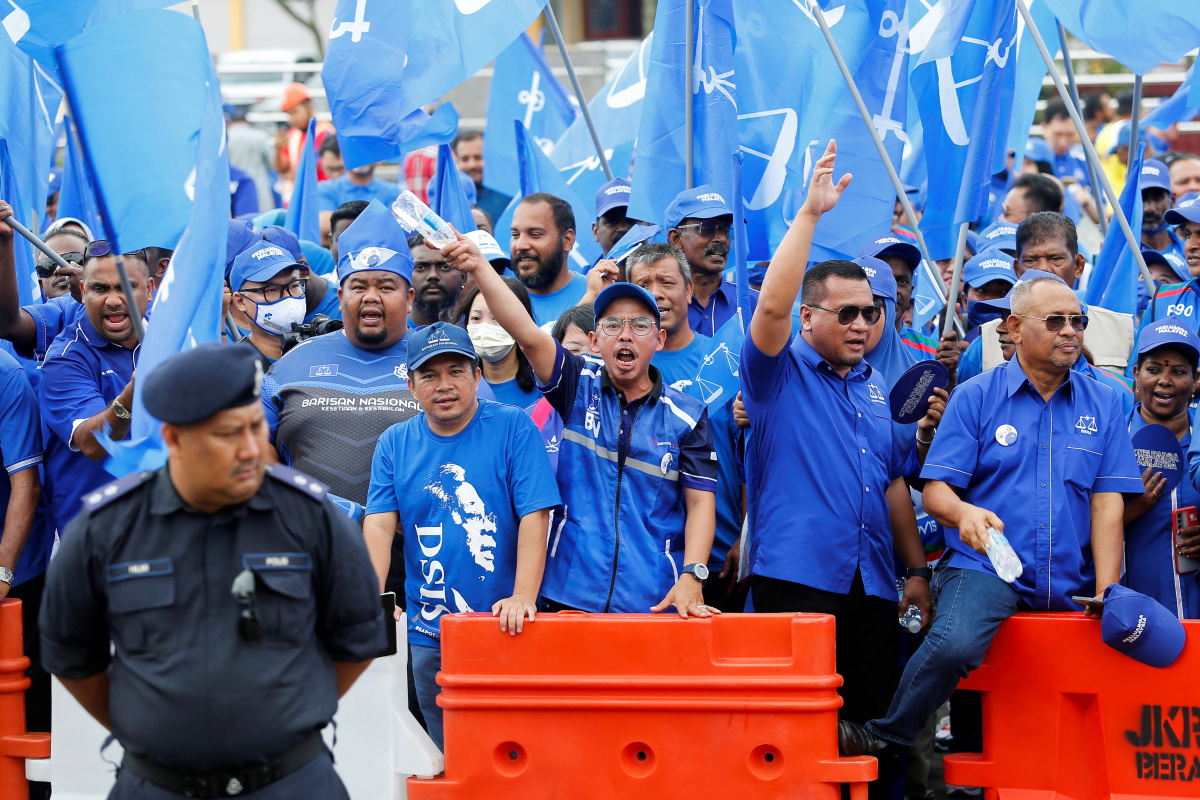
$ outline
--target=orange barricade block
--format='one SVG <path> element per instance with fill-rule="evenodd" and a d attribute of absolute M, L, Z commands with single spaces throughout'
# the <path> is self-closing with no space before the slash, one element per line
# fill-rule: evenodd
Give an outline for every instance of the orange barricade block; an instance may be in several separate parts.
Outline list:
<path fill-rule="evenodd" d="M 31 683 L 24 673 L 31 661 L 23 654 L 23 630 L 21 601 L 13 599 L 0 600 L 0 798 L 7 800 L 28 800 L 29 790 L 25 767 L 25 758 L 50 758 L 50 733 L 26 733 L 24 693 Z"/>
<path fill-rule="evenodd" d="M 831 616 L 730 614 L 702 620 L 660 615 L 561 613 L 541 616 L 516 637 L 501 632 L 495 618 L 477 614 L 442 617 L 441 705 L 444 709 L 446 773 L 435 780 L 408 779 L 408 796 L 414 800 L 664 800 L 734 794 L 738 799 L 789 798 L 838 800 L 840 783 L 848 783 L 854 800 L 866 800 L 866 783 L 877 776 L 875 759 L 838 757 L 836 725 L 841 679 L 834 668 L 834 620 Z"/>
<path fill-rule="evenodd" d="M 1200 796 L 1200 621 L 1184 622 L 1188 638 L 1179 660 L 1166 669 L 1153 668 L 1115 651 L 1101 641 L 1100 622 L 1078 613 L 1021 613 L 1001 624 L 982 665 L 959 686 L 983 691 L 984 753 L 947 755 L 944 762 L 946 783 L 985 787 L 985 800 L 1122 800 Z"/>

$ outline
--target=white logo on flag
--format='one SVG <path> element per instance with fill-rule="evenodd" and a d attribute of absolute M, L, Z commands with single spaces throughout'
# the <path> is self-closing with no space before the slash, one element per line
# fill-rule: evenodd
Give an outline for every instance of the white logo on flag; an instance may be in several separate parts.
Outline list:
<path fill-rule="evenodd" d="M 345 21 L 339 24 L 336 17 L 332 20 L 329 36 L 331 40 L 339 37 L 347 33 L 351 33 L 351 41 L 355 43 L 359 42 L 364 34 L 370 31 L 370 23 L 365 20 L 365 9 L 367 0 L 356 0 L 355 17 L 353 21 Z"/>
<path fill-rule="evenodd" d="M 455 0 L 455 4 L 459 12 L 464 15 L 470 15 L 479 11 L 488 5 L 493 0 Z"/>
<path fill-rule="evenodd" d="M 614 109 L 624 108 L 641 101 L 644 97 L 647 83 L 648 62 L 653 38 L 652 32 L 642 43 L 636 52 L 627 59 L 614 78 L 605 99 L 607 106 Z M 638 70 L 637 80 L 629 85 L 619 88 L 625 75 L 631 64 L 636 62 Z"/>
<path fill-rule="evenodd" d="M 518 103 L 526 107 L 523 123 L 527 129 L 531 125 L 534 114 L 545 107 L 545 93 L 539 89 L 540 79 L 540 71 L 534 70 L 532 74 L 532 81 L 529 89 L 520 91 L 518 95 Z"/>
<path fill-rule="evenodd" d="M 4 17 L 2 23 L 5 30 L 14 44 L 19 42 L 30 29 L 30 19 L 27 13 L 13 2 L 13 0 L 8 1 L 14 10 Z"/>

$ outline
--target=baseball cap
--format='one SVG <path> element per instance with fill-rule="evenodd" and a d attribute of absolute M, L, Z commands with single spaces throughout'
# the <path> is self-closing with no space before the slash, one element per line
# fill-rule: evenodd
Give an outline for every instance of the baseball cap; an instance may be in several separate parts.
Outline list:
<path fill-rule="evenodd" d="M 511 257 L 501 249 L 493 236 L 485 231 L 481 230 L 476 230 L 463 234 L 473 241 L 487 260 L 494 265 L 499 263 L 503 269 L 508 269 L 511 264 Z"/>
<path fill-rule="evenodd" d="M 981 308 L 1004 312 L 1011 312 L 1011 303 L 1012 289 L 1003 298 L 975 301 L 976 305 Z M 1016 283 L 1027 282 L 1036 278 L 1049 278 L 1066 285 L 1062 279 L 1052 273 L 1030 269 L 1025 271 L 1020 279 Z M 1081 313 L 1087 314 L 1087 306 L 1081 302 Z"/>
<path fill-rule="evenodd" d="M 595 199 L 596 217 L 599 218 L 609 211 L 615 208 L 628 206 L 631 192 L 631 182 L 627 179 L 618 177 L 606 183 L 596 192 Z"/>
<path fill-rule="evenodd" d="M 1055 160 L 1053 152 L 1048 144 L 1043 138 L 1037 137 L 1030 137 L 1026 143 L 1024 154 L 1024 159 L 1029 161 L 1042 162 L 1053 165 Z"/>
<path fill-rule="evenodd" d="M 1171 665 L 1181 653 L 1186 641 L 1185 629 L 1177 617 L 1152 598 L 1118 584 L 1108 586 L 1104 596 L 1105 603 L 1101 621 L 1102 640 L 1112 648 L 1150 666 L 1162 668 Z"/>
<path fill-rule="evenodd" d="M 1191 279 L 1186 263 L 1173 253 L 1168 254 L 1160 252 L 1142 244 L 1141 251 L 1143 259 L 1148 266 L 1157 263 L 1165 265 L 1183 282 Z"/>
<path fill-rule="evenodd" d="M 980 248 L 980 237 L 977 231 L 972 230 L 968 230 L 967 233 L 966 247 L 973 255 L 977 255 L 982 250 L 987 248 Z"/>
<path fill-rule="evenodd" d="M 896 255 L 905 259 L 910 265 L 914 272 L 919 268 L 922 259 L 920 251 L 916 246 L 891 234 L 882 236 L 864 244 L 860 250 L 860 256 L 872 256 L 876 258 L 880 258 L 885 255 Z"/>
<path fill-rule="evenodd" d="M 62 186 L 63 169 L 54 166 L 49 172 L 47 196 L 48 198 L 59 192 Z"/>
<path fill-rule="evenodd" d="M 260 242 L 264 239 L 247 220 L 230 219 L 228 223 L 227 240 L 227 261 L 225 269 L 225 277 L 229 278 L 236 258 L 256 242 Z"/>
<path fill-rule="evenodd" d="M 264 281 L 287 269 L 301 266 L 292 255 L 277 245 L 262 240 L 239 254 L 234 260 L 230 277 L 230 288 L 237 292 L 246 281 Z"/>
<path fill-rule="evenodd" d="M 340 284 L 357 271 L 380 270 L 394 273 L 405 278 L 411 286 L 413 261 L 407 242 L 407 234 L 389 210 L 378 199 L 374 199 L 338 238 L 340 256 L 337 271 Z"/>
<path fill-rule="evenodd" d="M 311 99 L 311 94 L 304 84 L 297 82 L 293 82 L 286 87 L 281 100 L 280 109 L 285 112 L 288 111 L 300 103 Z"/>
<path fill-rule="evenodd" d="M 711 185 L 702 185 L 680 192 L 667 208 L 665 216 L 666 225 L 668 229 L 677 227 L 684 218 L 708 219 L 733 213 L 724 196 Z"/>
<path fill-rule="evenodd" d="M 1011 286 L 1016 284 L 1017 280 L 1013 266 L 1013 258 L 1001 250 L 990 247 L 967 261 L 963 268 L 962 274 L 964 283 L 973 288 L 978 288 L 994 280 L 1004 280 Z"/>
<path fill-rule="evenodd" d="M 303 249 L 297 235 L 291 231 L 279 225 L 270 225 L 262 227 L 261 232 L 264 239 L 286 250 L 299 260 L 303 254 Z"/>
<path fill-rule="evenodd" d="M 1141 330 L 1138 341 L 1137 355 L 1142 355 L 1159 347 L 1168 345 L 1176 347 L 1187 352 L 1195 363 L 1200 363 L 1200 338 L 1181 317 L 1171 315 L 1155 321 Z"/>
<path fill-rule="evenodd" d="M 143 400 L 146 410 L 161 421 L 178 425 L 184 425 L 202 421 L 226 409 L 238 408 L 259 402 L 263 372 L 257 351 L 248 347 L 231 347 L 210 341 L 171 356 L 149 372 L 143 391 Z"/>
<path fill-rule="evenodd" d="M 1189 222 L 1200 222 L 1200 193 L 1194 192 L 1188 192 L 1178 199 L 1174 207 L 1165 213 L 1165 220 L 1168 224 L 1179 225 Z"/>
<path fill-rule="evenodd" d="M 890 265 L 880 259 L 873 256 L 860 256 L 852 261 L 862 268 L 867 274 L 873 295 L 896 301 L 897 297 L 897 285 Z"/>
<path fill-rule="evenodd" d="M 616 300 L 623 298 L 631 298 L 643 303 L 652 311 L 656 323 L 662 322 L 656 299 L 646 290 L 634 284 L 626 282 L 616 282 L 611 284 L 597 295 L 593 303 L 595 315 L 597 322 L 609 304 Z"/>
<path fill-rule="evenodd" d="M 1155 188 L 1171 192 L 1171 183 L 1167 166 L 1162 162 L 1152 159 L 1144 162 L 1140 173 L 1140 190 L 1144 192 L 1145 190 Z"/>
<path fill-rule="evenodd" d="M 441 354 L 452 353 L 460 354 L 472 359 L 479 359 L 466 329 L 441 321 L 423 328 L 411 334 L 408 345 L 407 364 L 409 371 L 415 370 L 428 360 Z"/>
<path fill-rule="evenodd" d="M 1003 250 L 1014 256 L 1016 252 L 1016 238 L 1017 226 L 1007 222 L 997 222 L 980 232 L 979 244 L 982 249 L 998 249 Z"/>

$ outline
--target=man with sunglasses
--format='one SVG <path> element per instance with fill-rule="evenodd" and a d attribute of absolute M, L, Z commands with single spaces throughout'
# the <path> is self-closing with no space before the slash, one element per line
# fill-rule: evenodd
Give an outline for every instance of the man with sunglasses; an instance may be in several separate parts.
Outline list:
<path fill-rule="evenodd" d="M 573 355 L 548 333 L 539 328 L 470 239 L 461 235 L 442 250 L 449 264 L 474 276 L 493 316 L 525 352 L 543 394 L 563 419 L 563 433 L 556 475 L 566 511 L 562 519 L 552 520 L 541 597 L 548 610 L 571 608 L 595 612 L 659 612 L 674 604 L 680 616 L 709 616 L 720 611 L 704 604 L 702 587 L 709 574 L 707 563 L 714 537 L 717 464 L 706 408 L 700 401 L 666 385 L 650 359 L 665 343 L 657 301 L 647 290 L 630 283 L 613 283 L 598 294 L 594 302 L 596 330 L 589 335 L 601 358 Z"/>
<path fill-rule="evenodd" d="M 742 394 L 753 431 L 745 457 L 751 534 L 749 564 L 755 611 L 828 613 L 837 619 L 837 669 L 843 677 L 841 718 L 865 722 L 886 709 L 891 693 L 898 641 L 898 615 L 912 602 L 929 618 L 929 574 L 903 469 L 903 458 L 895 438 L 885 383 L 865 360 L 872 326 L 884 324 L 864 268 L 849 261 L 826 261 L 807 269 L 813 233 L 822 215 L 835 207 L 851 176 L 832 181 L 836 147 L 832 141 L 815 167 L 806 200 L 768 267 L 742 352 Z M 898 608 L 894 568 L 897 558 L 908 567 L 905 598 Z M 792 307 L 800 293 L 800 331 L 792 331 Z"/>
<path fill-rule="evenodd" d="M 1071 598 L 1079 594 L 1102 598 L 1108 586 L 1117 582 L 1122 572 L 1124 495 L 1141 496 L 1144 488 L 1120 403 L 1114 391 L 1071 370 L 1082 350 L 1082 332 L 1089 324 L 1074 293 L 1057 278 L 1047 276 L 1019 282 L 1011 294 L 1008 327 L 1016 352 L 1011 360 L 959 387 L 950 400 L 922 470 L 924 509 L 945 526 L 948 552 L 935 580 L 939 612 L 922 646 L 910 660 L 887 715 L 862 727 L 843 722 L 839 734 L 843 753 L 888 756 L 913 743 L 928 717 L 949 697 L 963 675 L 979 666 L 1000 622 L 1020 610 L 1055 611 L 1081 610 Z M 1023 569 L 1011 584 L 999 578 L 987 552 L 994 530 L 1006 535 Z"/>
<path fill-rule="evenodd" d="M 737 311 L 737 294 L 735 285 L 721 276 L 727 266 L 731 242 L 732 211 L 721 193 L 712 185 L 702 185 L 680 193 L 668 207 L 666 213 L 667 241 L 682 250 L 692 270 L 693 282 L 693 295 L 688 307 L 689 324 L 697 332 L 710 337 Z M 752 292 L 752 298 L 757 297 L 757 292 Z"/>
<path fill-rule="evenodd" d="M 113 733 L 126 751 L 112 797 L 162 800 L 187 797 L 348 798 L 319 732 L 332 720 L 340 698 L 386 645 L 386 628 L 362 534 L 328 498 L 326 487 L 301 473 L 268 462 L 268 429 L 259 396 L 262 370 L 252 350 L 211 343 L 171 357 L 143 379 L 146 410 L 163 421 L 162 435 L 169 454 L 165 468 L 134 473 L 85 495 L 84 510 L 72 523 L 51 566 L 40 619 L 46 666 L 96 720 Z"/>
<path fill-rule="evenodd" d="M 235 258 L 230 276 L 230 287 L 233 291 L 231 303 L 252 324 L 247 341 L 260 355 L 266 369 L 281 357 L 282 335 L 304 319 L 306 281 L 300 277 L 302 266 L 288 253 L 278 246 L 265 241 L 261 241 Z"/>

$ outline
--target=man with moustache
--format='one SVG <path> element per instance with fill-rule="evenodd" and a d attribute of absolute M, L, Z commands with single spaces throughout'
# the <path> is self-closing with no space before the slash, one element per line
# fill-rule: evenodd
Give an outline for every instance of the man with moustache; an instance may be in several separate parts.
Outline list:
<path fill-rule="evenodd" d="M 514 211 L 510 246 L 513 271 L 529 293 L 535 319 L 539 325 L 553 324 L 561 314 L 578 303 L 587 291 L 587 278 L 570 270 L 567 255 L 574 245 L 576 233 L 574 213 L 569 203 L 554 195 L 540 192 L 526 196 Z"/>
<path fill-rule="evenodd" d="M 694 331 L 710 337 L 737 311 L 737 293 L 735 285 L 721 276 L 727 265 L 731 239 L 732 211 L 723 196 L 712 185 L 702 185 L 680 193 L 666 210 L 667 242 L 681 249 L 692 271 L 693 295 L 688 308 L 689 323 Z M 751 291 L 752 301 L 758 293 Z"/>
<path fill-rule="evenodd" d="M 408 244 L 413 256 L 413 297 L 408 320 L 409 328 L 414 332 L 439 321 L 443 312 L 454 307 L 463 285 L 463 273 L 453 269 L 446 262 L 439 249 L 428 244 L 421 234 L 415 234 L 408 239 Z"/>
<path fill-rule="evenodd" d="M 1174 197 L 1171 190 L 1171 180 L 1169 170 L 1166 165 L 1159 161 L 1150 158 L 1143 164 L 1140 176 L 1140 186 L 1143 210 L 1141 237 L 1142 244 L 1182 264 L 1185 257 L 1183 243 L 1171 228 L 1165 217 L 1166 212 L 1171 208 Z"/>

